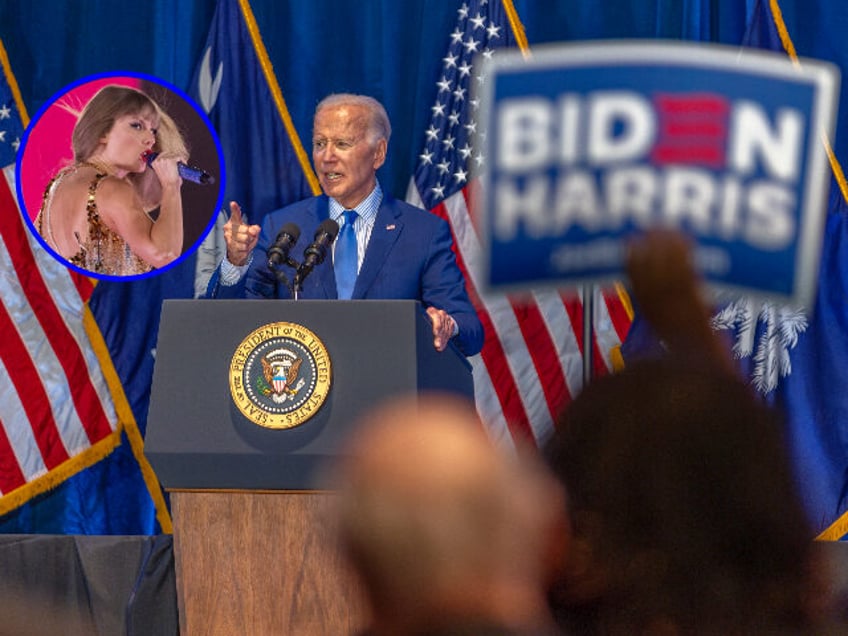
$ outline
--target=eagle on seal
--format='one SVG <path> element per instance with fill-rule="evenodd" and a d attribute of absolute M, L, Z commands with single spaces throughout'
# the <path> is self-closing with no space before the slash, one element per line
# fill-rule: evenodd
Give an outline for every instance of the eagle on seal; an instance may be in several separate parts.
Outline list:
<path fill-rule="evenodd" d="M 297 392 L 291 388 L 297 378 L 302 361 L 302 358 L 297 358 L 289 365 L 278 363 L 273 364 L 263 357 L 261 361 L 263 369 L 263 376 L 269 386 L 273 388 L 273 394 L 283 396 L 286 394 L 293 394 Z"/>

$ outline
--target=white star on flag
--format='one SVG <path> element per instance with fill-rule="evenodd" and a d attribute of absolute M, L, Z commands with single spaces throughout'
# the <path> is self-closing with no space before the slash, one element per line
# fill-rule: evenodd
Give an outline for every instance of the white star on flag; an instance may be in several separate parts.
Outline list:
<path fill-rule="evenodd" d="M 433 115 L 425 136 L 424 148 L 406 199 L 449 221 L 453 231 L 458 262 L 465 276 L 468 289 L 485 329 L 486 339 L 482 353 L 469 359 L 473 367 L 476 407 L 492 439 L 509 445 L 519 438 L 540 443 L 552 432 L 557 414 L 582 387 L 582 306 L 578 293 L 534 292 L 528 301 L 502 296 L 479 297 L 477 267 L 483 255 L 471 216 L 471 200 L 481 198 L 481 182 L 471 174 L 470 161 L 478 172 L 486 159 L 475 145 L 483 136 L 473 115 L 479 106 L 476 98 L 466 99 L 471 83 L 482 84 L 486 78 L 474 73 L 474 54 L 482 49 L 481 55 L 492 56 L 498 47 L 516 44 L 503 7 L 512 4 L 510 0 L 489 3 L 485 0 L 470 0 L 457 11 L 457 26 L 447 39 L 447 47 L 436 88 L 436 102 L 444 106 L 438 113 L 452 113 L 448 118 Z M 593 346 L 596 373 L 606 373 L 612 367 L 609 350 L 624 338 L 631 319 L 614 295 L 596 291 L 596 324 L 606 323 L 606 330 L 597 329 Z"/>

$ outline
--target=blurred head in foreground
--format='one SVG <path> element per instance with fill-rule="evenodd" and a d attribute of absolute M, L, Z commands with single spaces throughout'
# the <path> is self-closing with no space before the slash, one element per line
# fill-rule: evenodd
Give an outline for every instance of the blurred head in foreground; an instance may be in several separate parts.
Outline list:
<path fill-rule="evenodd" d="M 557 598 L 563 617 L 583 615 L 582 633 L 740 634 L 745 633 L 802 633 L 806 621 L 803 595 L 812 534 L 801 506 L 783 437 L 781 418 L 754 397 L 749 388 L 713 360 L 694 367 L 691 357 L 673 357 L 637 364 L 621 373 L 600 379 L 588 386 L 566 410 L 545 452 L 568 492 L 573 535 L 569 575 L 561 584 Z"/>
<path fill-rule="evenodd" d="M 489 442 L 471 404 L 446 396 L 404 399 L 386 404 L 368 415 L 348 450 L 348 459 L 337 468 L 335 488 L 339 493 L 339 530 L 344 550 L 364 584 L 373 613 L 372 634 L 438 634 L 481 626 L 499 626 L 520 633 L 545 633 L 551 624 L 544 596 L 547 562 L 559 515 L 565 515 L 562 491 L 541 465 L 521 456 L 503 454 Z"/>

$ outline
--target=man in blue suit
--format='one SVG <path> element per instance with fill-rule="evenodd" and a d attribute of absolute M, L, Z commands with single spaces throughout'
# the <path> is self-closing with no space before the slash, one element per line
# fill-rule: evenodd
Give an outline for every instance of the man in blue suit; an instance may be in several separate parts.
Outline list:
<path fill-rule="evenodd" d="M 262 227 L 244 224 L 238 204 L 231 202 L 231 217 L 224 228 L 228 254 L 210 281 L 208 295 L 217 298 L 291 298 L 292 290 L 268 265 L 268 252 L 285 224 L 295 224 L 309 241 L 326 219 L 335 220 L 341 228 L 331 256 L 303 279 L 299 299 L 420 299 L 433 325 L 434 346 L 441 352 L 451 339 L 465 355 L 474 355 L 483 348 L 483 328 L 470 301 L 453 252 L 449 224 L 429 212 L 397 200 L 382 191 L 375 173 L 385 160 L 391 129 L 384 107 L 370 96 L 338 94 L 325 98 L 316 107 L 313 130 L 313 163 L 324 193 L 269 213 Z M 339 252 L 344 248 L 352 253 L 352 273 L 345 280 Z M 356 239 L 350 238 L 345 248 L 341 237 L 352 229 Z M 291 280 L 295 273 L 292 268 L 285 278 Z"/>

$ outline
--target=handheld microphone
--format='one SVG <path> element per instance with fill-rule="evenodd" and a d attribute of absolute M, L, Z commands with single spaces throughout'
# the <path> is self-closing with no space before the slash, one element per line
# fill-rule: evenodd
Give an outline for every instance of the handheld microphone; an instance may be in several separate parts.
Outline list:
<path fill-rule="evenodd" d="M 335 239 L 339 231 L 339 225 L 333 219 L 326 219 L 320 224 L 315 233 L 312 244 L 304 250 L 304 259 L 301 265 L 298 267 L 294 281 L 294 288 L 299 289 L 301 283 L 305 279 L 315 266 L 322 263 L 326 257 L 327 250 Z"/>
<path fill-rule="evenodd" d="M 272 269 L 281 264 L 288 264 L 293 267 L 298 266 L 289 256 L 289 252 L 297 242 L 300 236 L 301 232 L 298 226 L 292 223 L 287 223 L 282 227 L 268 253 L 268 266 Z"/>
<path fill-rule="evenodd" d="M 184 180 L 203 185 L 213 184 L 215 181 L 214 177 L 202 169 L 188 165 L 182 162 L 177 162 L 177 166 L 180 177 Z M 156 159 L 159 153 L 153 152 L 146 152 L 145 159 L 148 166 Z"/>

